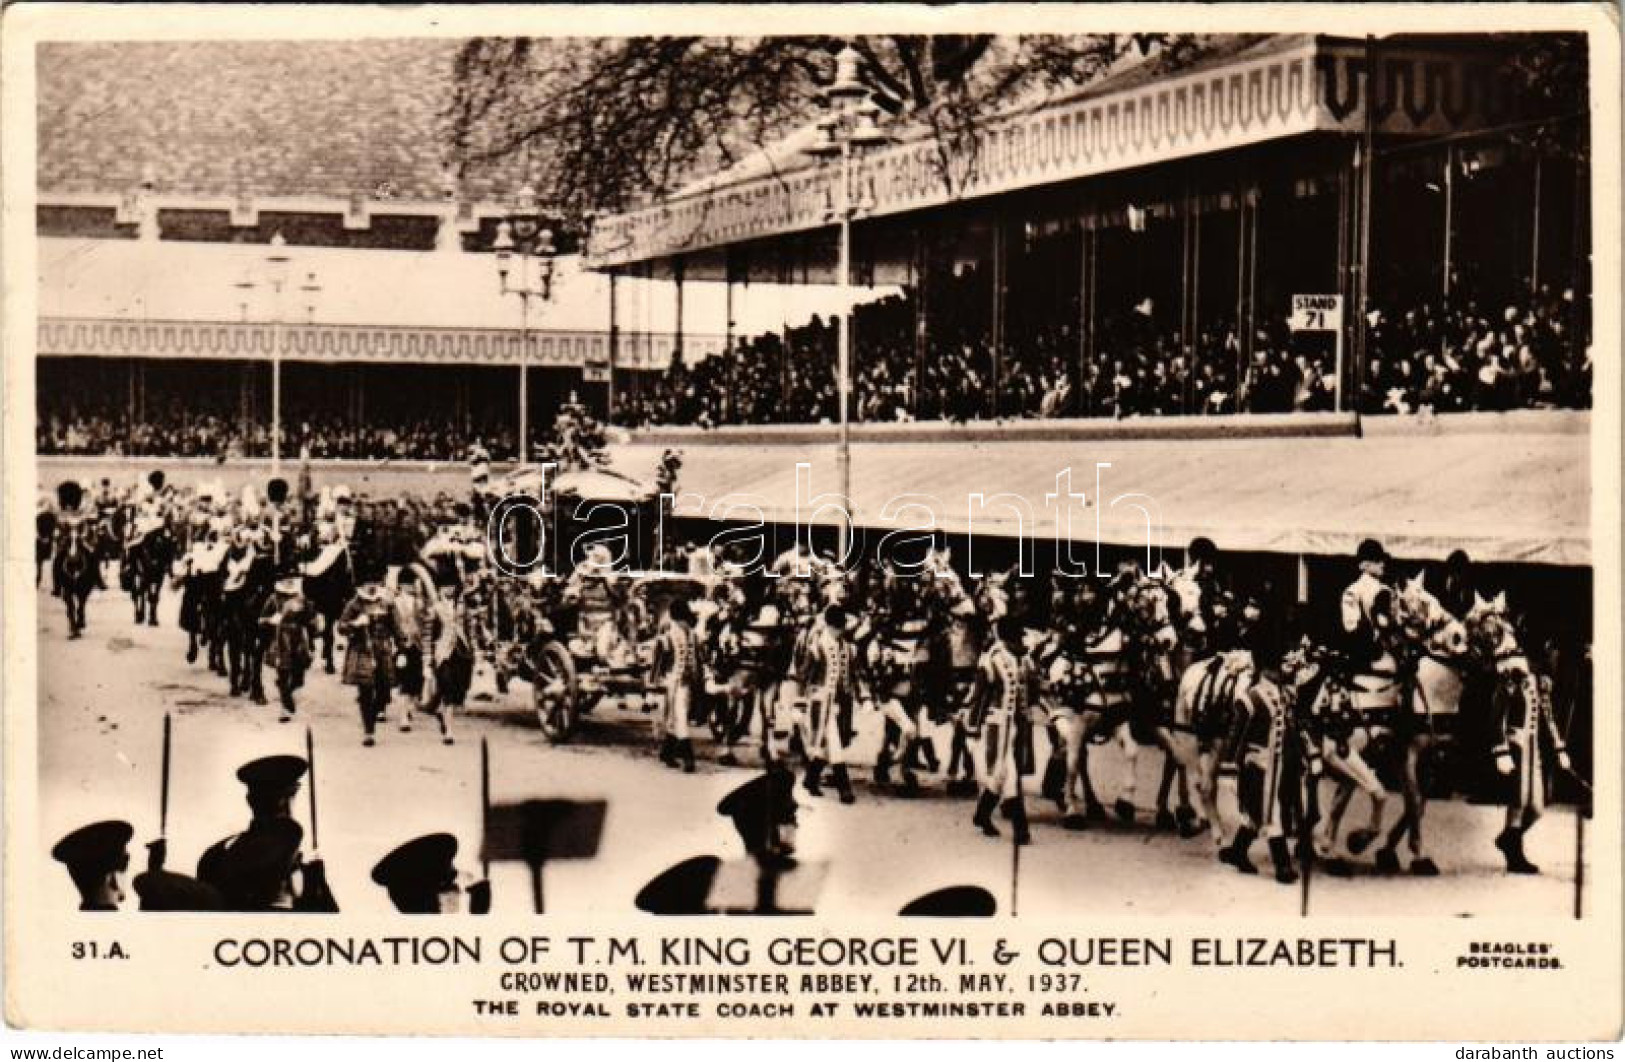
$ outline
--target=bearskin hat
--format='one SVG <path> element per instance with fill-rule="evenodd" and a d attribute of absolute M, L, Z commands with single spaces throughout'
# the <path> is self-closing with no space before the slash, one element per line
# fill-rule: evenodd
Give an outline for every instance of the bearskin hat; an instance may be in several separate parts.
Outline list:
<path fill-rule="evenodd" d="M 77 481 L 67 480 L 60 483 L 55 490 L 60 508 L 67 510 L 77 510 L 82 502 L 83 498 L 83 489 Z"/>
<path fill-rule="evenodd" d="M 285 502 L 289 494 L 289 484 L 285 479 L 278 477 L 269 480 L 266 487 L 266 496 L 271 504 L 279 506 Z"/>
<path fill-rule="evenodd" d="M 154 492 L 159 492 L 163 490 L 166 480 L 165 474 L 161 469 L 150 471 L 147 477 L 147 481 Z"/>

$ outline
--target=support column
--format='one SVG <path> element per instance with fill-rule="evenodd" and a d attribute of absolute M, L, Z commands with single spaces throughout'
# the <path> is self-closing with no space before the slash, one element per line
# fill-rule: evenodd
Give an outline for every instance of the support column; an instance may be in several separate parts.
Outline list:
<path fill-rule="evenodd" d="M 914 386 L 911 397 L 913 415 L 917 420 L 923 418 L 924 376 L 929 340 L 929 315 L 932 269 L 932 260 L 930 240 L 923 226 L 917 225 L 914 229 L 914 254 L 911 268 L 914 273 L 915 302 L 913 323 Z"/>
<path fill-rule="evenodd" d="M 1005 226 L 1002 219 L 995 218 L 992 223 L 992 291 L 991 312 L 992 316 L 990 333 L 992 353 L 993 381 L 993 417 L 998 418 L 1003 414 L 1002 401 L 1004 384 L 1005 334 L 1005 316 L 1007 296 L 1007 259 L 1008 251 Z"/>
<path fill-rule="evenodd" d="M 733 247 L 725 248 L 724 275 L 724 354 L 726 358 L 726 392 L 724 396 L 724 418 L 731 423 L 736 415 L 736 394 L 737 382 L 735 372 L 737 360 L 733 353 L 734 333 L 734 280 L 735 260 Z"/>
<path fill-rule="evenodd" d="M 1450 302 L 1453 285 L 1452 281 L 1454 242 L 1453 222 L 1454 210 L 1454 189 L 1456 165 L 1455 145 L 1447 145 L 1443 183 L 1444 189 L 1444 213 L 1441 280 L 1443 297 L 1446 305 Z"/>
<path fill-rule="evenodd" d="M 618 270 L 610 269 L 608 281 L 609 307 L 608 351 L 608 372 L 606 398 L 606 421 L 613 425 L 615 414 L 615 373 L 618 357 L 620 336 L 618 312 Z"/>
<path fill-rule="evenodd" d="M 681 257 L 675 258 L 672 265 L 675 296 L 675 317 L 674 352 L 678 362 L 686 364 L 684 356 L 684 342 L 685 334 L 684 311 L 685 260 Z"/>
<path fill-rule="evenodd" d="M 1540 249 L 1541 233 L 1543 157 L 1537 149 L 1533 169 L 1532 188 L 1533 212 L 1531 235 L 1531 261 L 1529 287 L 1529 292 L 1532 298 L 1538 293 L 1540 280 Z"/>

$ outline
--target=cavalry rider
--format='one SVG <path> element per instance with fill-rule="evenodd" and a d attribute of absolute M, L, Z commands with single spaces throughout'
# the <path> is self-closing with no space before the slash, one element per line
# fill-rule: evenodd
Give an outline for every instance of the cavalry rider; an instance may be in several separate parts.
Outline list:
<path fill-rule="evenodd" d="M 681 767 L 686 774 L 696 770 L 694 749 L 689 730 L 691 712 L 703 685 L 699 656 L 699 649 L 694 630 L 695 614 L 687 600 L 678 599 L 670 605 L 656 644 L 652 669 L 663 687 L 664 699 L 660 721 L 662 739 L 659 759 L 668 767 Z"/>
<path fill-rule="evenodd" d="M 970 734 L 981 791 L 972 821 L 986 836 L 1000 836 L 992 816 L 996 806 L 1013 826 L 1015 844 L 1027 845 L 1031 839 L 1020 781 L 1031 760 L 1030 712 L 1036 700 L 1036 673 L 1022 650 L 1023 630 L 1018 620 L 1006 615 L 995 622 L 993 640 L 982 655 L 964 716 Z"/>
<path fill-rule="evenodd" d="M 244 786 L 252 818 L 245 830 L 213 844 L 200 856 L 196 878 L 220 891 L 228 909 L 239 911 L 291 911 L 313 913 L 335 913 L 338 909 L 326 881 L 325 866 L 319 858 L 303 859 L 300 849 L 305 832 L 292 815 L 292 802 L 309 767 L 302 757 L 279 755 L 253 760 L 239 769 L 236 776 Z"/>
<path fill-rule="evenodd" d="M 1341 593 L 1340 612 L 1343 653 L 1351 695 L 1351 706 L 1357 715 L 1371 719 L 1374 725 L 1386 726 L 1391 723 L 1391 713 L 1399 706 L 1398 662 L 1392 650 L 1394 594 L 1386 579 L 1387 553 L 1378 541 L 1368 538 L 1359 543 L 1356 558 L 1360 575 Z"/>
<path fill-rule="evenodd" d="M 842 804 L 852 804 L 855 799 L 845 757 L 845 747 L 854 732 L 853 712 L 855 695 L 854 656 L 849 640 L 850 616 L 842 606 L 833 603 L 825 609 L 807 647 L 804 675 L 804 687 L 807 700 L 807 730 L 803 740 L 807 763 L 804 785 L 810 794 L 821 795 L 821 775 L 827 765 Z"/>

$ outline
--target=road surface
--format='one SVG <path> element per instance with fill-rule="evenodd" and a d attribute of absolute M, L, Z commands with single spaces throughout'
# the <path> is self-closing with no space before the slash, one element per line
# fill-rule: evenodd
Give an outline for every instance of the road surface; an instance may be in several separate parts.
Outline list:
<path fill-rule="evenodd" d="M 161 729 L 165 712 L 173 717 L 174 753 L 169 836 L 170 868 L 189 872 L 206 845 L 242 827 L 248 815 L 234 769 L 254 757 L 280 752 L 302 754 L 307 724 L 316 740 L 321 849 L 336 896 L 345 912 L 388 913 L 387 896 L 369 878 L 370 867 L 390 848 L 422 832 L 447 831 L 461 838 L 460 865 L 476 873 L 480 837 L 479 746 L 489 739 L 494 801 L 555 797 L 608 800 L 610 809 L 597 858 L 548 865 L 544 884 L 547 912 L 615 916 L 631 913 L 637 890 L 658 872 L 691 855 L 742 855 L 730 823 L 714 812 L 718 801 L 753 772 L 716 766 L 707 738 L 699 740 L 700 770 L 686 776 L 655 761 L 650 716 L 616 707 L 589 716 L 572 744 L 552 747 L 537 729 L 524 684 L 499 698 L 482 668 L 453 746 L 444 746 L 431 719 L 402 734 L 400 698 L 377 747 L 364 748 L 352 691 L 317 668 L 300 694 L 298 721 L 279 724 L 277 708 L 226 696 L 226 680 L 184 660 L 185 639 L 176 624 L 177 595 L 166 592 L 158 628 L 133 626 L 128 598 L 115 590 L 92 596 L 86 637 L 68 641 L 61 604 L 42 590 L 38 595 L 40 813 L 47 843 L 96 818 L 125 818 L 135 826 L 131 869 L 144 863 L 142 845 L 158 832 Z M 1010 843 L 983 838 L 969 823 L 971 804 L 939 793 L 910 800 L 876 793 L 860 768 L 857 804 L 802 797 L 800 855 L 828 865 L 819 911 L 882 918 L 928 890 L 955 884 L 982 884 L 997 897 L 1000 913 L 1031 917 L 1089 915 L 1299 915 L 1301 890 L 1273 882 L 1261 844 L 1253 857 L 1265 874 L 1249 879 L 1217 863 L 1207 837 L 1187 840 L 1148 827 L 1161 755 L 1147 750 L 1140 758 L 1140 822 L 1073 833 L 1060 830 L 1053 804 L 1032 796 L 1035 843 L 1014 859 Z M 1311 915 L 1407 914 L 1457 917 L 1548 912 L 1561 918 L 1573 909 L 1576 830 L 1569 808 L 1553 809 L 1529 836 L 1528 852 L 1546 873 L 1534 878 L 1508 877 L 1491 842 L 1500 826 L 1501 809 L 1450 801 L 1432 805 L 1427 822 L 1441 878 L 1314 876 Z M 530 910 L 529 873 L 521 866 L 498 864 L 492 876 L 496 912 L 515 915 Z M 49 901 L 67 912 L 78 902 L 63 867 L 46 863 Z M 1091 759 L 1103 798 L 1110 802 L 1121 762 L 1108 746 Z M 878 728 L 871 718 L 859 739 L 859 753 L 873 748 Z M 1364 820 L 1363 798 L 1357 798 L 1350 822 Z M 304 793 L 297 809 L 309 826 Z"/>

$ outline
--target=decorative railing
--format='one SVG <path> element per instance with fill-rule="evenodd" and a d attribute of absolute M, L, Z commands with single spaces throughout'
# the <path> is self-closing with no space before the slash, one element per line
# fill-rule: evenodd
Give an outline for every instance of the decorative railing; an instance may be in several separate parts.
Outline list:
<path fill-rule="evenodd" d="M 1306 37 L 1279 52 L 1204 70 L 1174 74 L 1138 88 L 1083 95 L 990 123 L 961 164 L 966 168 L 951 191 L 942 176 L 935 143 L 922 135 L 876 152 L 865 163 L 864 186 L 872 179 L 872 215 L 880 216 L 1245 146 L 1307 132 L 1363 132 L 1368 99 L 1365 43 Z M 807 163 L 777 174 L 716 185 L 644 208 L 599 220 L 588 247 L 587 264 L 601 269 L 831 224 L 827 205 L 834 201 L 835 169 Z M 1496 76 L 1496 57 L 1489 52 L 1388 45 L 1375 51 L 1379 91 L 1371 114 L 1378 132 L 1389 134 L 1437 133 L 1492 124 L 1508 116 L 1512 102 L 1506 82 Z"/>
<path fill-rule="evenodd" d="M 37 326 L 39 356 L 145 357 L 190 360 L 269 360 L 279 348 L 283 359 L 310 362 L 517 365 L 521 362 L 521 335 L 516 329 L 312 324 L 292 324 L 42 317 Z M 610 337 L 607 331 L 533 331 L 528 333 L 530 365 L 541 367 L 607 367 L 610 360 Z M 621 332 L 614 358 L 617 369 L 664 369 L 670 362 L 678 339 L 674 333 Z M 722 350 L 725 338 L 712 333 L 682 337 L 686 355 L 708 355 Z"/>

